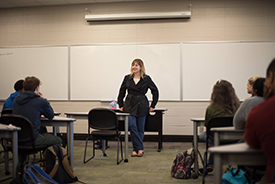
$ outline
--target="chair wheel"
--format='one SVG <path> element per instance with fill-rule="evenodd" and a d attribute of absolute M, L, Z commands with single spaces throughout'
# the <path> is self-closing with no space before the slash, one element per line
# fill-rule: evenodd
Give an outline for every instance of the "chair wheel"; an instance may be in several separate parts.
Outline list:
<path fill-rule="evenodd" d="M 105 157 L 108 155 L 105 153 L 102 155 Z"/>
<path fill-rule="evenodd" d="M 194 174 L 193 177 L 195 179 L 199 178 L 198 177 L 198 174 Z"/>
<path fill-rule="evenodd" d="M 10 175 L 10 173 L 11 172 L 7 171 L 6 170 L 5 175 Z"/>

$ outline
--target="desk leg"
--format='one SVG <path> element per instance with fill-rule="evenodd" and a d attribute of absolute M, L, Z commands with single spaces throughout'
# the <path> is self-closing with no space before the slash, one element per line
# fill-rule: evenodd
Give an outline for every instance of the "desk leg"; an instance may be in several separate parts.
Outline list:
<path fill-rule="evenodd" d="M 214 181 L 215 184 L 222 184 L 221 180 L 222 176 L 222 158 L 220 157 L 223 157 L 219 154 L 215 153 L 214 156 Z"/>
<path fill-rule="evenodd" d="M 198 137 L 197 128 L 197 123 L 198 122 L 194 121 L 193 126 L 193 139 L 194 149 L 195 155 L 194 166 L 195 174 L 194 178 L 197 178 L 198 176 L 198 140 L 197 135 Z"/>
<path fill-rule="evenodd" d="M 69 123 L 69 126 L 67 126 L 67 137 L 68 143 L 67 147 L 68 151 L 68 156 L 70 160 L 70 165 L 73 170 L 73 162 L 74 158 L 73 160 L 74 156 L 73 154 L 74 140 L 74 132 L 73 121 Z"/>
<path fill-rule="evenodd" d="M 16 173 L 18 162 L 18 133 L 17 131 L 13 131 L 13 178 L 16 178 Z"/>
<path fill-rule="evenodd" d="M 128 162 L 128 119 L 129 119 L 127 115 L 125 118 L 125 158 L 124 162 Z"/>
<path fill-rule="evenodd" d="M 5 174 L 8 175 L 10 174 L 9 169 L 9 152 L 8 151 L 4 151 L 5 161 Z M 6 147 L 7 141 L 6 140 L 3 140 L 3 143 Z"/>
<path fill-rule="evenodd" d="M 214 132 L 214 146 L 219 146 L 220 142 L 219 132 L 218 134 L 218 132 Z"/>
<path fill-rule="evenodd" d="M 55 126 L 52 127 L 53 135 L 57 136 L 57 127 Z"/>

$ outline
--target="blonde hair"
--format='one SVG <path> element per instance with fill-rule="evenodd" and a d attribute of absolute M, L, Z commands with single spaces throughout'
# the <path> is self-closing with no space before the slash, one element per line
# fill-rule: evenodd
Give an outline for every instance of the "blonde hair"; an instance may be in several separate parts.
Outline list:
<path fill-rule="evenodd" d="M 258 78 L 261 78 L 261 76 L 257 75 L 256 76 L 250 77 L 248 80 L 249 83 L 252 87 L 254 83 Z"/>
<path fill-rule="evenodd" d="M 132 66 L 136 63 L 137 64 L 139 65 L 141 69 L 140 72 L 141 77 L 143 78 L 147 77 L 146 76 L 144 64 L 142 60 L 137 58 L 138 59 L 134 59 L 132 62 L 131 66 Z M 132 67 L 131 68 L 130 72 L 131 70 L 131 76 L 135 75 L 134 74 L 132 70 Z"/>

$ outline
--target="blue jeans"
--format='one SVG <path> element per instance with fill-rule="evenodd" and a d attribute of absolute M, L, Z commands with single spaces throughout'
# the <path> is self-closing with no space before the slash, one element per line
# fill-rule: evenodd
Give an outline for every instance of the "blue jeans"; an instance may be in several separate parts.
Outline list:
<path fill-rule="evenodd" d="M 209 165 L 213 167 L 214 165 L 214 154 L 212 153 L 210 153 L 207 165 Z M 206 137 L 206 132 L 202 132 L 199 136 L 199 138 L 201 141 L 206 142 L 207 136 Z M 212 140 L 208 139 L 208 144 L 210 145 L 214 145 L 214 142 Z"/>
<path fill-rule="evenodd" d="M 143 144 L 144 132 L 146 117 L 147 116 L 137 117 L 130 115 L 129 118 L 129 126 L 131 137 L 132 142 L 133 146 L 133 151 L 139 152 L 137 151 L 142 150 L 144 149 Z"/>

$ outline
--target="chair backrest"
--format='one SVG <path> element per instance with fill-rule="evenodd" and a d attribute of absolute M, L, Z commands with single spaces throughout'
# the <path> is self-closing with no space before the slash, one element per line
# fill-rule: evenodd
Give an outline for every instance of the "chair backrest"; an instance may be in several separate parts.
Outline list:
<path fill-rule="evenodd" d="M 210 138 L 214 139 L 213 138 L 213 132 L 210 131 L 211 128 L 218 127 L 232 127 L 233 125 L 233 117 L 235 116 L 231 115 L 225 115 L 223 116 L 219 116 L 213 117 L 210 119 L 209 120 L 207 124 L 206 130 L 207 136 L 207 141 Z"/>
<path fill-rule="evenodd" d="M 90 109 L 88 116 L 89 128 L 97 129 L 102 130 L 117 130 L 118 128 L 118 121 L 116 113 L 112 110 L 104 108 L 95 108 L 91 110 Z"/>
<path fill-rule="evenodd" d="M 8 114 L 12 114 L 13 113 L 13 109 L 11 108 L 6 108 L 2 110 L 1 115 Z"/>
<path fill-rule="evenodd" d="M 17 127 L 20 127 L 21 129 L 22 130 L 18 131 L 18 144 L 34 144 L 35 138 L 34 130 L 33 125 L 28 119 L 23 116 L 14 114 L 5 114 L 0 117 L 0 123 L 8 125 L 11 124 Z"/>

